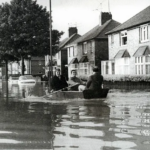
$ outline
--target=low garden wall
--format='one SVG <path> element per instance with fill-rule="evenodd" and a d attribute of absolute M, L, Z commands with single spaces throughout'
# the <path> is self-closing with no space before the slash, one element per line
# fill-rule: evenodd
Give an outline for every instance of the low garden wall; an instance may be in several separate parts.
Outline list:
<path fill-rule="evenodd" d="M 150 75 L 108 75 L 104 76 L 104 87 L 119 89 L 150 89 Z"/>
<path fill-rule="evenodd" d="M 105 88 L 109 88 L 113 89 L 111 88 L 118 89 L 150 89 L 150 75 L 106 75 L 102 77 L 104 78 L 103 86 Z M 81 77 L 82 80 L 87 81 L 87 78 L 85 77 Z"/>
<path fill-rule="evenodd" d="M 140 82 L 125 81 L 113 81 L 115 82 L 109 81 L 105 81 L 103 82 L 103 86 L 104 88 L 115 89 L 150 89 L 150 82 L 138 81 Z"/>

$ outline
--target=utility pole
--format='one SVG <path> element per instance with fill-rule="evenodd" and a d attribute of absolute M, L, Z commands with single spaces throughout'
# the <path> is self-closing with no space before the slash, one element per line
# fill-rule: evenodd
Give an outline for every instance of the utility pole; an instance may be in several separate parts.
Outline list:
<path fill-rule="evenodd" d="M 51 8 L 51 0 L 49 0 L 49 10 L 50 8 L 49 12 L 50 10 L 49 23 L 49 28 L 50 42 L 50 56 L 49 60 L 50 58 L 49 63 L 49 86 L 50 84 L 52 75 L 53 77 L 53 72 L 52 59 L 52 21 Z"/>

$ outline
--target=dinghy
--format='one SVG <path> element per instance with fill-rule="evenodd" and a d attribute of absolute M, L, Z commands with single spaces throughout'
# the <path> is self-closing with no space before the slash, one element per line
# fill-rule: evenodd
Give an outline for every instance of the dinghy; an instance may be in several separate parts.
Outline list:
<path fill-rule="evenodd" d="M 49 93 L 51 94 L 45 96 L 45 98 L 50 98 L 52 101 L 53 99 L 56 100 L 73 99 L 89 99 L 106 98 L 109 91 L 109 89 L 100 89 L 99 91 L 89 90 L 84 90 L 83 92 L 75 91 L 58 91 L 53 93 Z"/>

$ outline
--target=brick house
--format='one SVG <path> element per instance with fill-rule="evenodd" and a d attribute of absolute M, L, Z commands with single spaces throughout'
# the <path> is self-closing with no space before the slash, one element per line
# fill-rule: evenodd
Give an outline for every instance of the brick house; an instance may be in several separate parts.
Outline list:
<path fill-rule="evenodd" d="M 73 42 L 65 46 L 67 47 L 68 62 L 67 65 L 68 63 L 68 76 L 70 79 L 71 75 L 71 70 L 77 70 L 78 73 L 78 62 L 79 64 L 77 57 L 78 56 L 77 43 L 78 39 L 80 39 L 80 37 Z"/>
<path fill-rule="evenodd" d="M 68 66 L 67 68 L 68 64 L 68 57 L 67 48 L 66 46 L 70 43 L 74 41 L 80 37 L 80 34 L 79 36 L 78 31 L 76 27 L 70 27 L 69 30 L 69 37 L 65 39 L 61 42 L 60 41 L 59 50 L 55 57 L 57 61 L 57 66 L 55 66 L 61 69 L 61 73 L 66 77 L 67 80 L 68 78 Z"/>
<path fill-rule="evenodd" d="M 149 6 L 122 24 L 110 31 L 106 33 L 108 36 L 109 42 L 109 60 L 107 61 L 103 61 L 102 64 L 102 74 L 105 75 L 109 74 L 120 75 L 145 75 L 150 74 L 150 6 Z"/>
<path fill-rule="evenodd" d="M 71 43 L 71 44 L 67 46 L 68 48 L 68 56 L 69 56 L 70 51 L 72 48 L 72 52 L 74 49 L 74 57 L 68 57 L 68 64 L 68 68 L 69 72 L 68 73 L 70 78 L 72 68 L 73 69 L 77 69 L 78 71 L 78 75 L 81 77 L 87 77 L 92 74 L 92 69 L 94 65 L 97 65 L 101 70 L 101 61 L 104 60 L 108 60 L 108 37 L 104 34 L 107 32 L 111 30 L 117 26 L 121 24 L 114 20 L 113 21 L 111 13 L 103 12 L 101 12 L 100 15 L 100 20 L 98 25 L 86 33 L 75 41 Z"/>

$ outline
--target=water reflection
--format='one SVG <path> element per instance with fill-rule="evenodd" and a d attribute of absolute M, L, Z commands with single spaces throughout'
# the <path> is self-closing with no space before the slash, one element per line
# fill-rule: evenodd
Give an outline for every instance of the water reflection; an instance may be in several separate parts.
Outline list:
<path fill-rule="evenodd" d="M 150 145 L 150 96 L 149 91 L 139 91 L 135 90 L 133 91 L 111 90 L 106 99 L 94 100 L 79 100 L 53 101 L 52 100 L 44 101 L 40 97 L 46 94 L 48 87 L 43 83 L 38 83 L 33 86 L 20 86 L 16 84 L 8 85 L 3 83 L 0 87 L 0 137 L 0 147 L 3 149 L 43 149 L 68 150 L 72 149 L 85 150 L 113 150 L 118 149 L 139 150 L 149 149 Z M 35 101 L 32 99 L 39 99 L 39 101 Z M 28 102 L 24 100 L 28 98 Z"/>

